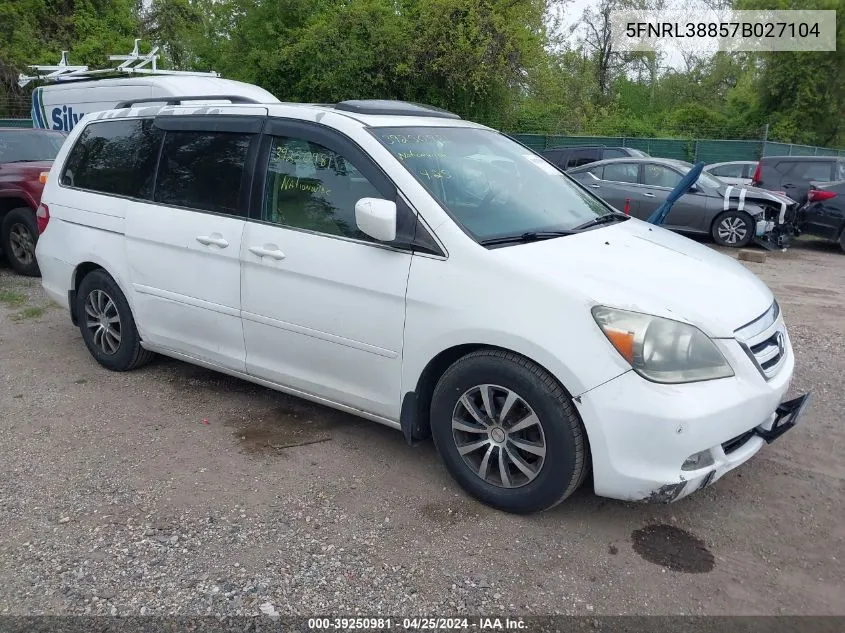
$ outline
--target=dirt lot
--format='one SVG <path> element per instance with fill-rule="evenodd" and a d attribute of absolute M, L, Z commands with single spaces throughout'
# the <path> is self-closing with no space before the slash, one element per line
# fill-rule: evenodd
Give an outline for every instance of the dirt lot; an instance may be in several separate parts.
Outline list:
<path fill-rule="evenodd" d="M 275 610 L 283 614 L 644 614 L 845 614 L 845 464 L 843 460 L 845 361 L 845 257 L 832 245 L 809 241 L 750 267 L 770 285 L 781 302 L 798 356 L 793 392 L 813 390 L 814 400 L 803 424 L 709 489 L 669 506 L 646 506 L 599 499 L 586 487 L 552 512 L 532 517 L 511 516 L 488 509 L 463 494 L 447 475 L 430 443 L 411 450 L 398 432 L 179 362 L 161 359 L 131 374 L 108 373 L 92 360 L 66 313 L 47 302 L 38 281 L 0 273 L 0 613 L 249 614 Z"/>

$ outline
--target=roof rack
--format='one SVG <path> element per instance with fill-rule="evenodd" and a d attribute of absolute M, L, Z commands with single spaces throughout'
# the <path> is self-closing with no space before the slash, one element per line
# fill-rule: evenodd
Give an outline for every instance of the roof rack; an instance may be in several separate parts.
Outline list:
<path fill-rule="evenodd" d="M 461 119 L 459 115 L 431 105 L 395 100 L 347 100 L 334 105 L 334 109 L 361 114 L 410 116 L 429 117 L 455 119 Z"/>
<path fill-rule="evenodd" d="M 255 99 L 247 97 L 235 95 L 197 95 L 193 96 L 168 96 L 141 98 L 127 100 L 119 102 L 112 109 L 120 109 L 129 108 L 137 104 L 144 103 L 163 103 L 166 105 L 180 105 L 186 101 L 214 101 L 227 100 L 234 104 L 260 104 L 261 102 Z"/>
<path fill-rule="evenodd" d="M 23 88 L 32 81 L 40 81 L 49 83 L 87 80 L 101 78 L 110 75 L 115 76 L 136 74 L 151 75 L 167 75 L 220 77 L 220 74 L 214 71 L 207 72 L 164 70 L 157 68 L 159 46 L 154 47 L 149 53 L 142 55 L 139 51 L 140 38 L 135 38 L 134 43 L 134 49 L 127 55 L 110 55 L 109 60 L 114 61 L 123 61 L 117 67 L 95 70 L 89 70 L 88 66 L 73 66 L 68 63 L 67 51 L 63 51 L 59 62 L 56 66 L 44 65 L 30 65 L 29 68 L 34 70 L 36 74 L 30 75 L 19 74 L 18 85 Z"/>

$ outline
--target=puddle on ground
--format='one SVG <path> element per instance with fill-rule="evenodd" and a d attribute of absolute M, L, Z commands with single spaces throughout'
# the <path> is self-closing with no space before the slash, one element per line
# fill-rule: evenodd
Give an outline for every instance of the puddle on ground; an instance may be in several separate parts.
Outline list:
<path fill-rule="evenodd" d="M 228 420 L 227 425 L 235 427 L 234 436 L 245 452 L 253 454 L 280 454 L 286 449 L 328 441 L 332 439 L 332 432 L 339 424 L 344 415 L 303 401 L 294 403 L 292 398 L 292 402 L 255 415 L 237 416 Z"/>
<path fill-rule="evenodd" d="M 713 570 L 715 563 L 714 556 L 706 547 L 703 541 L 687 531 L 674 526 L 662 524 L 655 524 L 636 530 L 632 534 L 633 548 L 644 560 L 674 571 L 689 573 L 707 573 Z"/>

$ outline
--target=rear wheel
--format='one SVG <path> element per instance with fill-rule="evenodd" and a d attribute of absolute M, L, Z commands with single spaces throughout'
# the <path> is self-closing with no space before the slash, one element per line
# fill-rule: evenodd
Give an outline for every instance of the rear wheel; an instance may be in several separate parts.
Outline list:
<path fill-rule="evenodd" d="M 75 310 L 83 339 L 93 357 L 103 366 L 114 371 L 125 371 L 137 368 L 149 361 L 152 357 L 152 353 L 142 348 L 138 332 L 126 298 L 112 277 L 100 268 L 91 272 L 83 279 L 77 292 Z"/>
<path fill-rule="evenodd" d="M 432 399 L 431 414 L 432 435 L 437 449 L 450 473 L 467 492 L 485 503 L 502 510 L 517 513 L 531 513 L 551 508 L 572 494 L 582 482 L 588 468 L 586 435 L 569 396 L 548 372 L 532 362 L 515 354 L 498 350 L 482 350 L 465 356 L 450 367 L 439 380 Z"/>
<path fill-rule="evenodd" d="M 40 272 L 35 254 L 38 231 L 34 214 L 28 207 L 19 207 L 11 210 L 6 214 L 0 227 L 0 241 L 2 241 L 2 249 L 12 268 L 20 274 L 31 276 L 38 276 Z"/>
<path fill-rule="evenodd" d="M 728 211 L 721 214 L 714 220 L 711 231 L 711 235 L 716 243 L 722 246 L 733 247 L 743 247 L 748 245 L 752 240 L 755 234 L 755 227 L 753 219 L 750 215 L 743 211 Z"/>

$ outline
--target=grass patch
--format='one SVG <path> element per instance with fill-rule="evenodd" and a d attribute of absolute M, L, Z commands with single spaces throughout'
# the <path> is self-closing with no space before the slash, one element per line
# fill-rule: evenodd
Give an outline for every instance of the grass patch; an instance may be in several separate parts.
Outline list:
<path fill-rule="evenodd" d="M 26 295 L 20 292 L 13 290 L 0 290 L 0 303 L 4 303 L 9 307 L 17 307 L 25 303 L 27 299 Z"/>
<path fill-rule="evenodd" d="M 45 310 L 43 307 L 31 306 L 26 308 L 12 317 L 15 320 L 20 320 L 36 318 L 42 316 Z"/>

